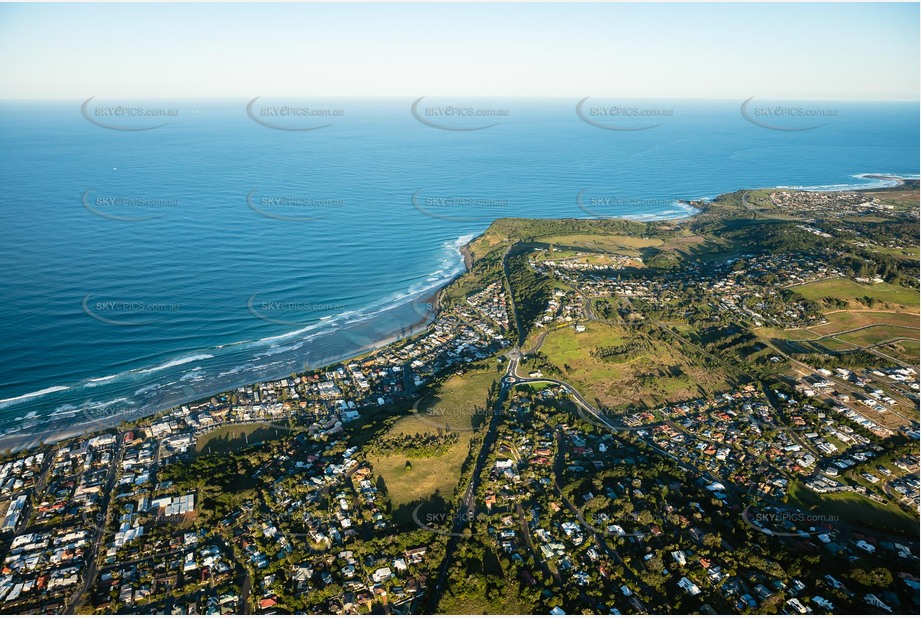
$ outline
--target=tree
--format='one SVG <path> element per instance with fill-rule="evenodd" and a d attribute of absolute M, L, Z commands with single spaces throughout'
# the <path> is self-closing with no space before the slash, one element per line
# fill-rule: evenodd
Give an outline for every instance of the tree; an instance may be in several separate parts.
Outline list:
<path fill-rule="evenodd" d="M 861 568 L 855 568 L 849 574 L 850 578 L 864 586 L 876 588 L 884 588 L 890 586 L 893 580 L 891 572 L 884 567 L 879 567 L 868 572 Z"/>
<path fill-rule="evenodd" d="M 704 535 L 703 540 L 703 544 L 707 547 L 715 549 L 720 547 L 722 542 L 720 535 L 717 533 L 709 533 Z"/>

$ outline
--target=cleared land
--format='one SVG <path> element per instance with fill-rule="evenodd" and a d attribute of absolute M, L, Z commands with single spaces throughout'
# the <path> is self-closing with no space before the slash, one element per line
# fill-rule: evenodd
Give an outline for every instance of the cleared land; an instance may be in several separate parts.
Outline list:
<path fill-rule="evenodd" d="M 806 340 L 815 339 L 819 337 L 813 330 L 801 329 L 783 329 L 763 327 L 753 329 L 753 332 L 764 338 L 769 339 L 773 338 L 798 341 L 799 340 Z"/>
<path fill-rule="evenodd" d="M 621 235 L 598 235 L 576 234 L 572 235 L 553 236 L 540 239 L 542 243 L 551 244 L 557 247 L 573 250 L 582 250 L 594 252 L 611 253 L 637 257 L 641 254 L 639 249 L 650 247 L 657 247 L 663 244 L 662 239 L 652 238 L 640 238 Z"/>
<path fill-rule="evenodd" d="M 917 188 L 906 188 L 893 189 L 882 191 L 866 191 L 865 195 L 878 198 L 883 202 L 897 207 L 906 210 L 918 207 L 918 193 Z"/>
<path fill-rule="evenodd" d="M 643 403 L 652 407 L 665 402 L 698 397 L 705 391 L 718 390 L 727 386 L 721 377 L 694 364 L 673 346 L 633 335 L 618 327 L 599 323 L 589 323 L 584 333 L 576 333 L 573 329 L 565 328 L 553 331 L 548 334 L 540 351 L 561 371 L 557 377 L 573 384 L 588 400 L 610 407 Z M 635 343 L 636 348 L 617 361 L 607 360 L 592 352 L 604 348 L 614 348 Z M 535 366 L 530 360 L 525 366 L 528 371 Z"/>
<path fill-rule="evenodd" d="M 827 323 L 804 329 L 791 329 L 787 330 L 764 328 L 756 329 L 756 333 L 765 340 L 776 339 L 786 340 L 799 351 L 805 353 L 815 352 L 820 353 L 848 351 L 875 345 L 895 339 L 909 338 L 898 342 L 903 345 L 902 349 L 896 348 L 888 351 L 888 346 L 883 351 L 912 364 L 917 364 L 917 347 L 915 340 L 919 339 L 919 315 L 912 310 L 896 311 L 855 310 L 839 310 L 826 313 Z"/>
<path fill-rule="evenodd" d="M 810 350 L 822 353 L 826 350 L 841 352 L 855 350 L 859 347 L 852 343 L 830 337 L 825 338 L 819 339 L 799 343 L 800 347 L 805 351 Z"/>
<path fill-rule="evenodd" d="M 880 351 L 917 367 L 919 358 L 921 358 L 921 346 L 917 340 L 901 340 L 880 347 Z"/>
<path fill-rule="evenodd" d="M 624 258 L 617 259 L 610 254 L 598 253 L 583 251 L 573 251 L 554 248 L 554 251 L 538 251 L 532 254 L 533 259 L 539 262 L 549 260 L 556 261 L 571 258 L 579 258 L 579 261 L 586 264 L 609 266 L 620 266 Z M 642 262 L 637 259 L 628 259 L 624 264 L 638 267 L 642 266 Z"/>
<path fill-rule="evenodd" d="M 441 455 L 411 459 L 411 468 L 406 467 L 407 457 L 404 453 L 375 454 L 368 457 L 376 473 L 383 477 L 394 507 L 426 499 L 437 493 L 447 500 L 452 496 L 475 429 L 488 419 L 485 413 L 488 392 L 494 381 L 501 380 L 502 373 L 493 369 L 472 371 L 449 378 L 441 387 L 436 396 L 423 400 L 418 407 L 419 414 L 410 414 L 398 420 L 384 436 L 438 434 L 445 426 L 459 434 L 459 441 Z"/>
<path fill-rule="evenodd" d="M 888 247 L 873 247 L 869 249 L 874 252 L 892 256 L 897 258 L 908 259 L 918 261 L 921 253 L 921 249 L 918 247 L 892 248 Z"/>
<path fill-rule="evenodd" d="M 862 327 L 874 325 L 887 325 L 919 328 L 919 315 L 915 313 L 876 311 L 836 311 L 824 314 L 829 323 L 811 327 L 809 330 L 818 335 L 827 335 Z"/>
<path fill-rule="evenodd" d="M 846 279 L 836 279 L 811 283 L 790 288 L 808 300 L 816 300 L 827 297 L 845 300 L 851 300 L 863 297 L 870 297 L 884 302 L 917 307 L 919 303 L 919 295 L 918 291 L 886 283 L 880 283 L 869 285 L 862 284 Z"/>
<path fill-rule="evenodd" d="M 235 452 L 263 441 L 275 439 L 287 434 L 291 431 L 283 426 L 283 422 L 276 424 L 259 423 L 227 426 L 199 436 L 197 440 L 195 450 L 196 454 L 221 454 Z"/>
<path fill-rule="evenodd" d="M 795 480 L 791 485 L 788 497 L 791 503 L 810 512 L 834 517 L 841 521 L 855 525 L 899 532 L 903 534 L 917 534 L 918 523 L 896 505 L 877 503 L 855 493 L 815 494 Z"/>
<path fill-rule="evenodd" d="M 577 234 L 551 236 L 540 239 L 540 246 L 553 246 L 554 251 L 541 251 L 535 254 L 536 259 L 564 259 L 578 254 L 593 253 L 597 255 L 584 256 L 583 262 L 601 264 L 613 261 L 609 256 L 640 258 L 645 253 L 650 253 L 645 249 L 653 249 L 688 255 L 696 248 L 706 245 L 714 245 L 713 239 L 708 239 L 702 236 L 692 234 L 680 235 L 665 239 L 619 235 L 604 235 Z M 628 265 L 640 266 L 642 262 L 628 262 Z"/>
<path fill-rule="evenodd" d="M 690 249 L 704 244 L 713 243 L 716 239 L 708 239 L 703 236 L 690 234 L 692 235 L 674 237 L 666 240 L 659 248 L 663 250 L 674 250 L 682 253 L 686 252 Z"/>
<path fill-rule="evenodd" d="M 906 337 L 918 339 L 918 331 L 916 326 L 901 326 L 882 325 L 878 326 L 873 326 L 837 336 L 836 338 L 860 346 L 869 346 L 901 337 Z"/>

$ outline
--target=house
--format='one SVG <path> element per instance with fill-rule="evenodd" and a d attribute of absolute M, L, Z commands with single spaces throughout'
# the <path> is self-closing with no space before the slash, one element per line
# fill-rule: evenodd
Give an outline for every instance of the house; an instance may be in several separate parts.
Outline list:
<path fill-rule="evenodd" d="M 686 577 L 682 577 L 682 578 L 678 583 L 679 586 L 693 596 L 697 596 L 701 591 L 698 586 Z"/>
<path fill-rule="evenodd" d="M 391 578 L 393 573 L 389 567 L 381 567 L 376 570 L 372 575 L 372 580 L 376 583 L 381 583 Z"/>
<path fill-rule="evenodd" d="M 791 609 L 797 613 L 801 614 L 805 614 L 809 611 L 799 600 L 795 598 L 790 598 L 786 603 Z"/>
<path fill-rule="evenodd" d="M 865 602 L 870 605 L 878 608 L 890 613 L 892 612 L 892 608 L 881 600 L 874 594 L 870 593 L 871 594 L 867 594 L 863 597 Z"/>
<path fill-rule="evenodd" d="M 405 558 L 406 558 L 409 564 L 417 564 L 422 562 L 427 550 L 426 545 L 421 547 L 407 550 L 404 553 Z"/>

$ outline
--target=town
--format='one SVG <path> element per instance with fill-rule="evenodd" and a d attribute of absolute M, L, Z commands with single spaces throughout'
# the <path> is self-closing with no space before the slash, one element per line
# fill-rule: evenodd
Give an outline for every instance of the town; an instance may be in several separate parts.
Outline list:
<path fill-rule="evenodd" d="M 62 442 L 3 456 L 0 465 L 1 556 L 0 607 L 6 613 L 276 614 L 281 613 L 910 613 L 919 611 L 918 306 L 917 246 L 917 209 L 890 204 L 884 191 L 868 194 L 765 190 L 724 195 L 686 222 L 500 220 L 470 245 L 472 268 L 440 294 L 436 315 L 424 331 L 342 363 L 238 388 Z"/>

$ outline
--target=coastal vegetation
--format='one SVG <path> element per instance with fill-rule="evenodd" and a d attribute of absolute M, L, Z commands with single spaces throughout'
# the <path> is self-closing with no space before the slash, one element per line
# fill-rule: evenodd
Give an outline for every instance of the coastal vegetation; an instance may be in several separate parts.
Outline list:
<path fill-rule="evenodd" d="M 539 370 L 549 377 L 555 377 L 571 383 L 591 401 L 604 408 L 615 408 L 627 406 L 653 407 L 664 402 L 696 397 L 726 387 L 727 382 L 722 373 L 704 365 L 693 353 L 685 354 L 678 342 L 668 343 L 633 330 L 626 324 L 614 325 L 591 322 L 582 333 L 564 329 L 548 332 L 538 355 L 525 359 L 524 366 L 528 371 Z"/>
<path fill-rule="evenodd" d="M 861 198 L 841 217 L 833 199 L 758 190 L 729 194 L 699 206 L 701 215 L 681 222 L 500 219 L 470 244 L 470 270 L 442 291 L 437 322 L 429 330 L 357 360 L 226 393 L 135 424 L 125 451 L 110 441 L 106 453 L 115 457 L 113 505 L 99 507 L 108 544 L 124 521 L 144 526 L 144 535 L 106 554 L 107 577 L 90 605 L 108 599 L 110 612 L 129 609 L 120 597 L 122 562 L 177 555 L 218 549 L 232 565 L 218 594 L 241 589 L 243 610 L 270 600 L 268 608 L 293 612 L 415 613 L 424 605 L 440 613 L 545 613 L 554 607 L 569 611 L 700 612 L 700 598 L 680 591 L 692 582 L 717 612 L 781 611 L 789 586 L 799 579 L 850 611 L 858 601 L 813 580 L 832 572 L 861 594 L 896 582 L 884 551 L 868 557 L 850 549 L 859 532 L 910 535 L 918 525 L 906 479 L 915 473 L 916 441 L 908 439 L 917 417 L 916 373 L 919 347 L 917 261 L 904 254 L 918 223 L 897 206 L 860 217 Z M 798 521 L 777 519 L 798 534 L 771 536 L 749 524 L 740 513 L 754 509 L 770 515 L 782 506 L 817 515 L 841 549 L 824 548 Z M 81 469 L 98 484 L 107 478 L 100 459 L 55 467 L 47 495 L 69 494 Z M 165 583 L 133 608 L 163 603 L 174 590 L 190 595 L 202 586 L 196 577 Z M 158 509 L 142 509 L 139 497 L 170 501 L 195 496 L 195 510 L 163 519 Z M 726 589 L 723 580 L 761 586 L 758 602 Z M 619 424 L 613 432 L 584 409 L 582 398 Z M 58 528 L 70 521 L 64 512 L 43 520 Z M 41 465 L 31 462 L 26 482 L 41 478 Z M 837 222 L 856 217 L 859 236 Z M 819 369 L 835 383 L 820 387 Z M 182 453 L 165 443 L 192 444 Z M 903 589 L 887 596 L 902 604 Z"/>
<path fill-rule="evenodd" d="M 369 460 L 388 488 L 390 498 L 395 508 L 428 499 L 434 495 L 450 498 L 453 494 L 472 441 L 486 418 L 488 396 L 501 376 L 496 370 L 494 361 L 466 371 L 460 375 L 451 375 L 433 389 L 433 394 L 416 403 L 415 411 L 402 416 L 380 433 L 379 439 L 385 444 L 417 436 L 431 436 L 437 441 L 440 435 L 455 433 L 457 440 L 433 450 L 432 455 L 412 459 L 412 467 L 406 468 L 407 453 L 389 452 L 385 449 L 375 449 L 369 455 Z"/>
<path fill-rule="evenodd" d="M 511 287 L 514 304 L 520 326 L 525 332 L 519 334 L 521 341 L 526 337 L 536 320 L 544 311 L 550 298 L 552 290 L 552 285 L 549 278 L 537 272 L 529 266 L 527 256 L 523 254 L 517 254 L 507 257 L 508 282 Z"/>
<path fill-rule="evenodd" d="M 434 434 L 418 434 L 412 435 L 402 434 L 379 438 L 370 446 L 369 453 L 395 453 L 403 455 L 411 459 L 416 459 L 442 456 L 453 446 L 459 442 L 459 435 L 455 432 Z"/>
<path fill-rule="evenodd" d="M 195 451 L 199 454 L 220 454 L 234 452 L 248 447 L 257 445 L 263 441 L 276 439 L 290 432 L 289 428 L 261 423 L 256 423 L 245 425 L 237 425 L 222 427 L 201 435 L 197 438 Z"/>
<path fill-rule="evenodd" d="M 638 257 L 642 255 L 641 249 L 662 246 L 664 241 L 660 238 L 614 234 L 609 236 L 594 234 L 580 234 L 549 236 L 540 238 L 541 243 L 551 245 L 557 250 L 575 252 L 586 251 L 598 253 L 610 253 Z"/>
<path fill-rule="evenodd" d="M 919 292 L 915 290 L 887 283 L 861 284 L 848 279 L 815 282 L 790 288 L 804 298 L 808 300 L 832 299 L 836 301 L 856 301 L 855 304 L 872 308 L 881 304 L 893 304 L 908 307 L 919 307 Z"/>
<path fill-rule="evenodd" d="M 898 532 L 904 534 L 912 534 L 917 531 L 918 523 L 898 507 L 873 501 L 863 496 L 853 493 L 818 495 L 795 481 L 788 492 L 790 503 L 807 510 L 837 517 L 844 521 L 854 525 Z"/>

